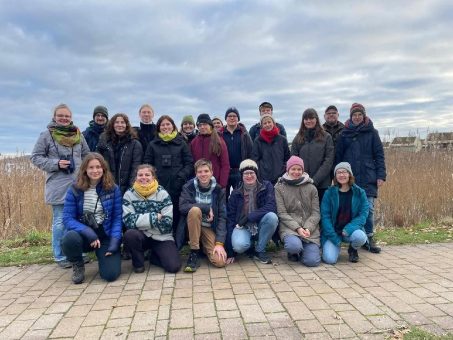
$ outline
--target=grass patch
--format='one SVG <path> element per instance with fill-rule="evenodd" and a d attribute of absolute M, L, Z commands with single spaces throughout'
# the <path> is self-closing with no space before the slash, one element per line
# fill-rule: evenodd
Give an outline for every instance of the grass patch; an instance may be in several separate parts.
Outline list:
<path fill-rule="evenodd" d="M 40 263 L 53 263 L 53 257 L 51 249 L 51 234 L 45 232 L 31 231 L 24 236 L 12 239 L 2 240 L 0 242 L 0 266 L 26 265 Z"/>
<path fill-rule="evenodd" d="M 402 340 L 449 340 L 453 339 L 453 334 L 451 333 L 450 333 L 440 336 L 433 335 L 433 334 L 422 329 L 415 327 L 411 327 L 403 336 Z"/>

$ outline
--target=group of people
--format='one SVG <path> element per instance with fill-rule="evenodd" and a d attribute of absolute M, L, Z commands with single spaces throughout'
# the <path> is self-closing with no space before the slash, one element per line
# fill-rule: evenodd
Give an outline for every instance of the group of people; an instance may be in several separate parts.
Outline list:
<path fill-rule="evenodd" d="M 265 249 L 269 241 L 282 242 L 290 261 L 299 261 L 308 266 L 318 266 L 322 260 L 332 265 L 338 261 L 342 242 L 349 242 L 349 261 L 358 262 L 358 248 L 362 247 L 371 252 L 379 254 L 380 250 L 374 239 L 374 203 L 378 188 L 385 181 L 386 173 L 382 143 L 363 105 L 355 103 L 350 107 L 350 118 L 342 125 L 337 108 L 332 105 L 325 110 L 323 126 L 315 109 L 309 108 L 303 112 L 299 130 L 289 147 L 284 126 L 274 119 L 272 103 L 264 102 L 259 106 L 260 121 L 248 131 L 240 121 L 239 111 L 234 107 L 227 108 L 224 118 L 226 123 L 205 113 L 200 114 L 195 121 L 191 115 L 184 116 L 179 131 L 172 117 L 163 114 L 154 124 L 154 109 L 146 103 L 139 108 L 140 126 L 132 127 L 127 115 L 119 112 L 110 118 L 107 107 L 97 106 L 93 112 L 93 119 L 83 133 L 73 124 L 71 109 L 63 103 L 54 108 L 52 120 L 41 134 L 32 152 L 31 161 L 46 173 L 45 200 L 52 208 L 52 247 L 55 260 L 61 268 L 73 268 L 73 283 L 83 283 L 87 251 L 95 251 L 98 260 L 100 277 L 108 281 L 114 281 L 121 273 L 121 259 L 131 258 L 134 271 L 141 274 L 145 269 L 145 257 L 168 272 L 178 272 L 182 265 L 179 250 L 188 243 L 190 251 L 184 271 L 193 272 L 198 269 L 200 256 L 205 255 L 214 266 L 221 267 L 234 262 L 238 254 L 245 253 L 263 263 L 273 262 Z"/>

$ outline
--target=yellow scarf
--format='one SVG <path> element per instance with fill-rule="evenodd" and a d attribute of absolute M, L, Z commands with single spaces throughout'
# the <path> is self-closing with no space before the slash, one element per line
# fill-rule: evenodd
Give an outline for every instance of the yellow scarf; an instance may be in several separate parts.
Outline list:
<path fill-rule="evenodd" d="M 150 183 L 145 185 L 142 185 L 136 181 L 133 185 L 133 189 L 145 198 L 149 197 L 150 196 L 156 192 L 159 184 L 158 183 L 156 179 L 154 179 L 153 182 Z"/>
<path fill-rule="evenodd" d="M 163 134 L 159 132 L 158 135 L 163 141 L 167 142 L 173 140 L 177 135 L 178 131 L 176 130 L 175 129 L 172 133 L 168 134 Z"/>

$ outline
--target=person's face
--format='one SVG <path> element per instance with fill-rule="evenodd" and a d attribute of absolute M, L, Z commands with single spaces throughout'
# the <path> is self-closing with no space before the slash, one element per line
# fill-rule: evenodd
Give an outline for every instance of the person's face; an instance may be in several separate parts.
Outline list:
<path fill-rule="evenodd" d="M 344 169 L 338 169 L 335 174 L 337 182 L 341 185 L 348 184 L 349 182 L 350 175 L 348 171 Z"/>
<path fill-rule="evenodd" d="M 254 171 L 252 170 L 247 170 L 243 172 L 242 178 L 244 183 L 248 185 L 252 185 L 256 183 L 257 179 L 257 177 Z"/>
<path fill-rule="evenodd" d="M 54 117 L 54 119 L 57 124 L 57 125 L 66 126 L 70 125 L 70 124 L 72 120 L 72 115 L 70 111 L 66 108 L 60 108 L 56 110 Z"/>
<path fill-rule="evenodd" d="M 99 113 L 97 113 L 94 118 L 95 123 L 101 125 L 105 125 L 107 123 L 107 119 L 103 114 Z"/>
<path fill-rule="evenodd" d="M 189 134 L 193 132 L 195 128 L 195 125 L 190 122 L 184 122 L 182 126 L 182 129 L 184 133 Z"/>
<path fill-rule="evenodd" d="M 353 125 L 358 125 L 364 121 L 364 116 L 362 112 L 354 112 L 352 115 L 352 122 L 355 124 Z"/>
<path fill-rule="evenodd" d="M 117 117 L 117 118 L 114 123 L 113 128 L 114 126 L 114 130 L 117 135 L 121 135 L 125 134 L 126 130 L 126 125 L 127 127 L 125 120 L 122 118 L 124 117 Z"/>
<path fill-rule="evenodd" d="M 148 107 L 144 107 L 140 110 L 139 114 L 140 120 L 144 123 L 148 124 L 151 123 L 154 117 L 154 112 Z"/>
<path fill-rule="evenodd" d="M 262 128 L 267 131 L 271 131 L 274 127 L 274 123 L 272 119 L 269 116 L 262 121 Z"/>
<path fill-rule="evenodd" d="M 304 125 L 307 129 L 311 129 L 315 127 L 316 125 L 316 118 L 304 118 L 303 121 L 304 121 Z"/>
<path fill-rule="evenodd" d="M 173 132 L 174 128 L 170 121 L 166 119 L 163 119 L 160 125 L 160 132 L 163 134 L 169 134 Z"/>
<path fill-rule="evenodd" d="M 238 119 L 237 115 L 233 112 L 230 112 L 227 116 L 227 117 L 226 121 L 228 126 L 232 127 L 236 127 L 238 124 Z"/>
<path fill-rule="evenodd" d="M 269 107 L 262 107 L 260 110 L 260 116 L 265 115 L 263 114 L 268 114 L 272 115 L 273 112 L 271 108 Z"/>
<path fill-rule="evenodd" d="M 215 129 L 218 131 L 220 131 L 221 130 L 223 126 L 221 121 L 217 119 L 215 120 L 213 120 L 213 124 Z"/>
<path fill-rule="evenodd" d="M 292 165 L 288 171 L 289 177 L 292 179 L 300 179 L 302 176 L 304 172 L 304 169 L 299 165 Z"/>
<path fill-rule="evenodd" d="M 208 166 L 204 165 L 199 167 L 198 167 L 196 171 L 196 176 L 199 182 L 203 185 L 207 185 L 210 181 L 211 177 L 212 177 L 213 173 Z"/>
<path fill-rule="evenodd" d="M 91 182 L 99 182 L 101 179 L 103 175 L 103 169 L 99 160 L 95 159 L 94 159 L 90 161 L 89 160 L 87 167 L 86 173 Z"/>
<path fill-rule="evenodd" d="M 209 124 L 205 123 L 201 123 L 199 124 L 198 125 L 199 133 L 202 135 L 210 134 L 212 130 L 212 128 Z"/>
<path fill-rule="evenodd" d="M 333 110 L 328 110 L 324 115 L 325 120 L 327 123 L 328 124 L 333 125 L 337 123 L 339 117 L 339 113 L 337 111 Z"/>
<path fill-rule="evenodd" d="M 146 185 L 152 182 L 153 182 L 154 178 L 152 173 L 150 169 L 148 168 L 144 168 L 137 171 L 136 182 L 137 182 L 142 185 Z"/>

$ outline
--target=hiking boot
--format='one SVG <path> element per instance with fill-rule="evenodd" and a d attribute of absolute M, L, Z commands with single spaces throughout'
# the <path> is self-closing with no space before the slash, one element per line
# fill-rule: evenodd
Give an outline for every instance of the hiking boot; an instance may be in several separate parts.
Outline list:
<path fill-rule="evenodd" d="M 73 270 L 72 280 L 74 284 L 80 284 L 84 281 L 85 277 L 85 266 L 83 262 L 84 261 L 80 262 L 76 262 L 72 264 Z"/>
<path fill-rule="evenodd" d="M 288 261 L 293 262 L 299 262 L 300 259 L 299 254 L 290 254 L 288 253 L 287 255 Z"/>
<path fill-rule="evenodd" d="M 271 258 L 270 258 L 266 252 L 256 252 L 254 258 L 255 259 L 259 261 L 264 264 L 271 264 L 272 262 Z"/>
<path fill-rule="evenodd" d="M 87 255 L 83 255 L 83 260 L 84 264 L 87 264 L 91 262 L 91 260 L 89 256 Z"/>
<path fill-rule="evenodd" d="M 348 250 L 349 257 L 349 261 L 353 263 L 357 263 L 359 261 L 359 257 L 357 249 L 354 249 L 350 244 Z"/>
<path fill-rule="evenodd" d="M 368 240 L 362 247 L 364 249 L 372 253 L 379 253 L 381 252 L 381 248 L 378 246 L 373 238 L 373 236 L 370 236 L 369 235 Z"/>
<path fill-rule="evenodd" d="M 65 260 L 61 260 L 63 261 L 58 261 L 56 262 L 59 267 L 65 269 L 67 269 L 72 267 L 72 265 L 69 261 Z"/>
<path fill-rule="evenodd" d="M 145 267 L 133 267 L 134 272 L 137 273 L 143 273 L 145 271 Z"/>
<path fill-rule="evenodd" d="M 191 251 L 189 255 L 189 257 L 187 261 L 186 267 L 184 268 L 184 272 L 195 272 L 199 266 L 198 253 L 199 252 Z"/>

